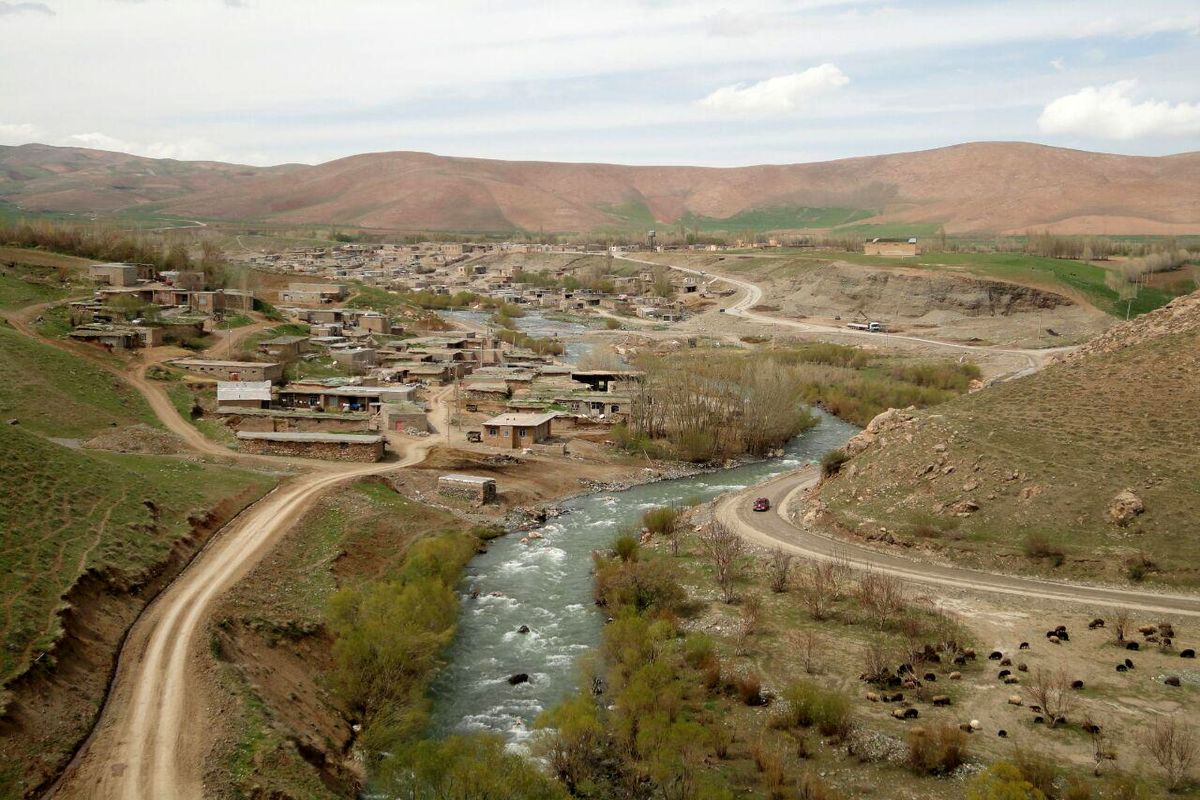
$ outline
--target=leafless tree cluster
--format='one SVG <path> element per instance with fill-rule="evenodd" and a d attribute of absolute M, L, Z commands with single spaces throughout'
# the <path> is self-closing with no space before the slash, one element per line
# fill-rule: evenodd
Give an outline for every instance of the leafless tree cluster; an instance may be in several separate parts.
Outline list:
<path fill-rule="evenodd" d="M 1119 644 L 1126 642 L 1126 636 L 1131 630 L 1133 626 L 1133 619 L 1132 612 L 1127 608 L 1121 607 L 1114 610 L 1111 618 L 1112 628 L 1116 642 Z"/>
<path fill-rule="evenodd" d="M 1200 751 L 1200 743 L 1195 730 L 1181 721 L 1176 714 L 1156 720 L 1145 736 L 1143 746 L 1151 757 L 1163 772 L 1169 790 L 1174 791 L 1180 787 L 1186 778 Z"/>
<path fill-rule="evenodd" d="M 860 578 L 855 591 L 855 598 L 864 616 L 879 628 L 883 628 L 900 616 L 907 610 L 909 603 L 907 591 L 902 581 L 892 576 L 874 572 L 866 572 Z"/>
<path fill-rule="evenodd" d="M 638 362 L 646 375 L 634 400 L 629 426 L 637 434 L 670 442 L 684 460 L 703 461 L 745 453 L 760 455 L 781 444 L 809 425 L 812 418 L 797 400 L 801 387 L 796 369 L 766 363 L 763 357 L 752 355 L 709 356 L 704 357 L 678 356 L 668 359 L 652 357 Z"/>
<path fill-rule="evenodd" d="M 812 618 L 819 621 L 826 619 L 834 603 L 839 599 L 841 592 L 841 584 L 838 565 L 829 561 L 809 561 L 799 573 L 799 589 L 804 605 Z"/>
<path fill-rule="evenodd" d="M 715 581 L 721 590 L 725 603 L 732 603 L 736 598 L 736 583 L 741 571 L 739 560 L 744 550 L 744 543 L 740 536 L 720 521 L 713 521 L 702 530 L 699 537 L 702 549 L 713 567 Z"/>
<path fill-rule="evenodd" d="M 773 552 L 767 566 L 768 571 L 769 585 L 772 591 L 776 593 L 788 592 L 793 556 L 780 548 L 776 548 Z"/>

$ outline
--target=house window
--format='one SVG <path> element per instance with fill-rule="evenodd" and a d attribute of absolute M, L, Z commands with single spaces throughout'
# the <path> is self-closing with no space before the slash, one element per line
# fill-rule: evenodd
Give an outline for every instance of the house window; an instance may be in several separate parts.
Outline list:
<path fill-rule="evenodd" d="M 526 438 L 528 429 L 524 427 L 517 428 L 518 438 Z"/>
<path fill-rule="evenodd" d="M 494 436 L 498 435 L 498 428 L 495 426 L 486 426 L 486 431 L 488 436 Z"/>

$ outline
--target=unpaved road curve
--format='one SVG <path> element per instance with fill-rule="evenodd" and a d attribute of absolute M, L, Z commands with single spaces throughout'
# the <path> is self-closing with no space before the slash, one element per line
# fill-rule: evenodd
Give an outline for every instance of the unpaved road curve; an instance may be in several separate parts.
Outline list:
<path fill-rule="evenodd" d="M 749 541 L 772 548 L 778 548 L 806 558 L 838 561 L 854 568 L 887 574 L 918 583 L 1017 596 L 1032 601 L 1081 604 L 1100 609 L 1119 606 L 1141 611 L 1200 618 L 1200 595 L 1164 594 L 1042 580 L 981 571 L 909 559 L 817 533 L 804 526 L 790 521 L 791 511 L 802 493 L 817 484 L 819 476 L 816 466 L 809 466 L 719 500 L 715 510 L 716 517 Z M 754 497 L 766 497 L 771 501 L 772 511 L 755 513 L 751 507 Z"/>
<path fill-rule="evenodd" d="M 899 334 L 866 332 L 842 327 L 797 321 L 755 312 L 750 309 L 762 303 L 763 295 L 762 288 L 751 282 L 726 275 L 663 263 L 643 260 L 621 255 L 616 258 L 644 265 L 663 266 L 692 275 L 713 278 L 742 290 L 743 296 L 726 308 L 724 313 L 759 323 L 790 328 L 801 332 L 835 334 L 841 337 L 859 338 L 877 343 L 892 341 L 909 342 L 939 348 L 985 354 L 998 354 L 1016 356 L 1024 359 L 1028 367 L 1005 377 L 1014 378 L 1033 373 L 1044 366 L 1051 357 L 1075 349 L 1071 347 L 1036 349 L 1004 348 L 956 343 L 940 340 Z"/>
<path fill-rule="evenodd" d="M 287 481 L 226 525 L 160 595 L 139 615 L 119 654 L 115 677 L 98 721 L 87 741 L 48 793 L 47 797 L 116 800 L 202 799 L 204 762 L 212 742 L 202 687 L 190 685 L 189 677 L 195 674 L 193 659 L 201 650 L 206 618 L 215 600 L 253 569 L 324 493 L 354 478 L 384 473 L 421 462 L 437 440 L 435 436 L 409 445 L 401 461 L 357 465 L 316 461 L 299 463 L 290 459 L 240 455 L 209 440 L 178 414 L 161 384 L 144 377 L 147 368 L 161 359 L 154 358 L 125 370 L 39 335 L 32 323 L 35 316 L 58 300 L 3 315 L 20 333 L 89 358 L 107 370 L 129 381 L 143 396 L 160 421 L 196 451 L 228 461 L 306 468 L 307 472 Z M 432 418 L 440 409 L 444 425 L 450 424 L 446 389 L 433 399 Z"/>
<path fill-rule="evenodd" d="M 103 714 L 90 740 L 59 783 L 53 797 L 116 800 L 145 800 L 161 798 L 202 799 L 204 763 L 211 743 L 202 687 L 189 686 L 193 656 L 201 650 L 206 616 L 215 600 L 246 575 L 284 536 L 323 493 L 353 478 L 390 471 L 422 461 L 432 440 L 413 447 L 402 461 L 349 467 L 324 468 L 291 480 L 260 501 L 225 528 L 148 608 L 131 631 L 120 658 L 116 678 Z"/>

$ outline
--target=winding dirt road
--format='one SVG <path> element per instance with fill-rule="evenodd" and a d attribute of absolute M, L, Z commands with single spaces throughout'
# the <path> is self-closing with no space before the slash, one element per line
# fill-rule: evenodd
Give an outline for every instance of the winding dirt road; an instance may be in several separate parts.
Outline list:
<path fill-rule="evenodd" d="M 1082 604 L 1098 609 L 1119 606 L 1146 612 L 1200 617 L 1200 596 L 1156 593 L 1050 581 L 981 571 L 909 559 L 818 533 L 804 525 L 793 522 L 795 508 L 804 493 L 817 485 L 819 478 L 818 468 L 811 465 L 719 500 L 715 510 L 716 517 L 747 540 L 771 548 L 778 548 L 806 558 L 839 562 L 856 569 L 875 571 L 918 583 L 1018 596 L 1030 600 Z M 772 510 L 768 512 L 753 512 L 752 503 L 755 497 L 768 497 Z"/>
<path fill-rule="evenodd" d="M 867 340 L 874 343 L 905 342 L 950 350 L 983 354 L 1014 356 L 1026 360 L 1025 368 L 1004 377 L 1008 379 L 1024 376 L 1043 368 L 1052 357 L 1073 350 L 1073 346 L 1039 349 L 1004 348 L 965 344 L 914 336 L 881 332 L 874 333 L 816 323 L 802 322 L 755 312 L 751 310 L 763 301 L 763 289 L 754 283 L 727 275 L 618 255 L 617 258 L 634 263 L 653 266 L 665 266 L 683 273 L 715 279 L 728 284 L 742 291 L 742 296 L 724 309 L 724 313 L 759 323 L 784 327 L 801 332 L 837 335 L 843 337 Z"/>
<path fill-rule="evenodd" d="M 129 383 L 143 396 L 158 419 L 194 451 L 223 461 L 302 470 L 227 524 L 159 596 L 149 604 L 132 627 L 120 653 L 115 678 L 95 728 L 47 797 L 116 800 L 202 799 L 204 764 L 210 744 L 208 710 L 204 707 L 202 691 L 190 681 L 196 673 L 195 657 L 202 652 L 206 618 L 217 599 L 248 573 L 276 545 L 324 493 L 345 482 L 368 475 L 386 473 L 421 462 L 438 440 L 437 436 L 409 443 L 400 460 L 369 464 L 305 461 L 238 454 L 208 439 L 177 413 L 161 382 L 146 379 L 145 370 L 167 357 L 155 354 L 123 370 L 90 353 L 39 335 L 32 320 L 54 301 L 2 315 L 22 334 L 86 357 Z M 433 397 L 430 419 L 449 425 L 448 389 Z M 227 347 L 265 325 L 257 324 L 232 332 L 217 347 Z"/>

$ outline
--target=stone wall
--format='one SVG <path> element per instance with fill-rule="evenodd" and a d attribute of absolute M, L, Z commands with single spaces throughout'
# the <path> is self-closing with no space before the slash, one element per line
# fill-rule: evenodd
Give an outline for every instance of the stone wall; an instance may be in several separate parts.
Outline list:
<path fill-rule="evenodd" d="M 239 441 L 241 452 L 252 454 L 319 459 L 335 461 L 377 462 L 383 459 L 385 446 L 383 442 L 370 444 L 327 442 L 305 442 L 277 441 L 258 439 L 247 439 Z"/>

